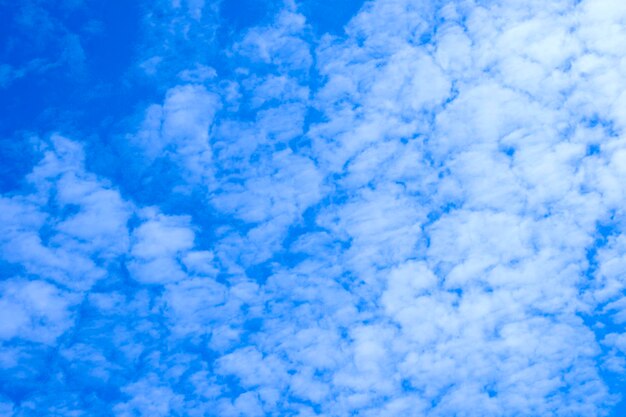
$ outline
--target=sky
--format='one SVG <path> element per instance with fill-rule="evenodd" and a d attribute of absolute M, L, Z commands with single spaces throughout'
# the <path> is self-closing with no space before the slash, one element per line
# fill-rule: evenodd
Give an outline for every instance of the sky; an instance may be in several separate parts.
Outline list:
<path fill-rule="evenodd" d="M 0 417 L 54 416 L 173 417 L 378 417 L 623 416 L 626 411 L 626 125 L 626 5 L 622 0 L 191 0 L 20 0 L 0 2 Z"/>

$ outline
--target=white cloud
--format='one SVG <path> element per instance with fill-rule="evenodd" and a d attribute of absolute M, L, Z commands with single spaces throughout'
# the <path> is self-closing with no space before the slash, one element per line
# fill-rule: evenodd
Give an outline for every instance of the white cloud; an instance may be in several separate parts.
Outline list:
<path fill-rule="evenodd" d="M 24 279 L 14 278 L 1 282 L 0 287 L 0 339 L 8 340 L 18 338 L 52 345 L 60 335 L 74 325 L 74 315 L 72 308 L 79 299 L 77 295 L 68 293 L 44 281 L 29 281 Z"/>
<path fill-rule="evenodd" d="M 150 158 L 169 158 L 174 162 L 180 164 L 186 174 L 196 181 L 207 182 L 212 179 L 212 153 L 209 141 L 210 130 L 216 112 L 220 109 L 221 105 L 219 98 L 203 86 L 194 84 L 187 84 L 174 87 L 168 90 L 162 105 L 154 104 L 148 108 L 141 128 L 134 139 L 143 147 Z"/>
<path fill-rule="evenodd" d="M 124 393 L 129 397 L 128 401 L 123 403 L 117 404 L 114 408 L 115 415 L 121 417 L 129 417 L 135 415 L 148 415 L 162 417 L 171 415 L 172 411 L 180 408 L 182 404 L 183 400 L 182 396 L 176 394 L 166 385 L 159 383 L 158 378 L 154 375 L 149 375 L 148 377 L 131 384 L 124 389 Z"/>
<path fill-rule="evenodd" d="M 126 225 L 132 209 L 131 205 L 123 200 L 117 190 L 84 169 L 83 162 L 84 157 L 82 147 L 78 144 L 55 134 L 51 139 L 53 147 L 45 152 L 44 158 L 33 170 L 28 179 L 37 191 L 32 194 L 3 197 L 0 202 L 4 208 L 0 226 L 3 230 L 3 257 L 10 262 L 20 264 L 30 273 L 37 274 L 73 289 L 86 290 L 104 276 L 107 264 L 126 252 L 128 245 L 128 233 Z M 51 211 L 50 207 L 56 207 L 57 212 Z"/>
<path fill-rule="evenodd" d="M 603 415 L 615 401 L 605 371 L 623 371 L 626 342 L 617 328 L 588 327 L 590 320 L 620 325 L 626 320 L 623 223 L 624 144 L 623 7 L 616 1 L 457 2 L 445 5 L 397 0 L 368 2 L 346 28 L 346 36 L 314 38 L 296 5 L 287 5 L 269 25 L 250 28 L 226 54 L 235 64 L 231 80 L 193 60 L 175 74 L 188 84 L 168 88 L 163 103 L 151 106 L 135 139 L 149 157 L 181 169 L 182 188 L 199 193 L 193 204 L 135 209 L 107 182 L 84 170 L 82 146 L 57 136 L 29 178 L 36 191 L 0 199 L 3 258 L 38 279 L 12 278 L 4 283 L 0 311 L 15 311 L 15 320 L 0 325 L 0 337 L 52 344 L 72 325 L 78 294 L 109 277 L 115 260 L 127 268 L 133 285 L 89 294 L 85 301 L 112 329 L 110 356 L 84 341 L 59 351 L 68 361 L 90 365 L 92 375 L 108 381 L 123 364 L 134 369 L 120 384 L 123 396 L 114 407 L 116 415 L 199 415 L 216 412 L 223 416 L 302 415 L 424 416 Z M 202 2 L 186 2 L 190 20 L 175 16 L 193 32 L 213 9 Z"/>
<path fill-rule="evenodd" d="M 189 337 L 200 337 L 207 334 L 211 334 L 217 324 L 226 318 L 224 312 L 218 307 L 227 301 L 228 291 L 226 287 L 208 278 L 187 279 L 177 284 L 169 285 L 166 290 L 165 299 L 167 306 L 171 310 L 168 314 L 171 318 L 171 326 L 174 333 Z"/>
<path fill-rule="evenodd" d="M 304 16 L 285 9 L 279 13 L 273 25 L 266 27 L 254 28 L 249 31 L 240 43 L 235 45 L 235 50 L 253 60 L 275 65 L 281 69 L 300 71 L 308 69 L 312 63 L 312 57 L 310 51 L 310 46 L 302 37 L 306 24 Z"/>
<path fill-rule="evenodd" d="M 143 209 L 143 221 L 132 234 L 132 244 L 130 252 L 132 258 L 128 265 L 129 270 L 133 278 L 142 283 L 149 284 L 163 284 L 179 281 L 187 276 L 183 268 L 182 259 L 194 245 L 194 232 L 190 227 L 189 218 L 185 217 L 167 216 L 158 213 L 151 209 Z"/>

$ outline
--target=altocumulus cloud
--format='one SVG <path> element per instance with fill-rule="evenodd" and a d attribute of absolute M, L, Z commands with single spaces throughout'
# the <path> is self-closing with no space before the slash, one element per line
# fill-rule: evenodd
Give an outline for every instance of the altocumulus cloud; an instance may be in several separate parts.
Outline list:
<path fill-rule="evenodd" d="M 345 21 L 318 23 L 314 1 L 289 1 L 237 8 L 236 2 L 190 0 L 144 3 L 137 15 L 136 49 L 119 81 L 128 104 L 119 121 L 88 125 L 85 118 L 53 128 L 36 125 L 6 135 L 32 149 L 20 161 L 15 152 L 2 159 L 29 173 L 6 182 L 0 200 L 0 414 L 8 416 L 301 416 L 620 416 L 626 368 L 626 237 L 626 129 L 626 3 L 619 0 L 487 1 L 370 0 L 336 5 L 355 14 Z M 82 82 L 106 91 L 107 82 L 91 76 L 89 36 L 106 30 L 96 20 L 86 29 L 62 29 L 81 51 Z M 42 59 L 21 67 L 15 62 L 3 65 L 0 88 L 11 88 L 42 73 L 37 64 L 71 65 L 76 59 Z M 69 13 L 87 13 L 89 3 L 68 4 L 53 12 L 34 1 L 15 18 L 46 17 L 52 34 Z M 107 112 L 100 92 L 82 112 Z M 74 114 L 61 104 L 53 110 L 71 119 Z"/>

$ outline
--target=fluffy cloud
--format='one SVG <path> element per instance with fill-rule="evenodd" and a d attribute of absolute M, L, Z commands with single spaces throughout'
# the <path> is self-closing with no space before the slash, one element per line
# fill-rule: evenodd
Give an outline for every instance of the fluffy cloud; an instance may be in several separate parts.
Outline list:
<path fill-rule="evenodd" d="M 75 296 L 70 295 L 50 284 L 43 281 L 32 281 L 15 279 L 2 282 L 2 296 L 0 300 L 0 310 L 2 326 L 0 330 L 0 339 L 7 340 L 18 338 L 42 343 L 53 344 L 59 336 L 73 325 L 73 315 L 69 308 L 77 301 Z"/>
<path fill-rule="evenodd" d="M 204 86 L 193 84 L 176 86 L 168 90 L 163 105 L 154 104 L 147 109 L 142 128 L 137 134 L 136 139 L 143 147 L 150 158 L 169 158 L 181 165 L 186 174 L 200 181 L 209 181 L 212 176 L 212 153 L 209 143 L 209 130 L 212 124 L 215 112 L 219 110 L 220 102 L 217 96 L 207 91 Z"/>
<path fill-rule="evenodd" d="M 624 58 L 620 50 L 625 9 L 618 1 L 492 2 L 455 1 L 446 4 L 397 0 L 367 2 L 340 34 L 316 37 L 295 3 L 285 2 L 271 19 L 215 42 L 229 43 L 221 56 L 228 64 L 209 63 L 187 48 L 205 45 L 216 30 L 219 7 L 209 1 L 168 3 L 169 23 L 152 27 L 168 40 L 156 56 L 153 76 L 163 82 L 164 101 L 148 107 L 136 131 L 123 146 L 156 181 L 134 180 L 128 195 L 85 168 L 83 146 L 56 135 L 27 179 L 29 189 L 1 197 L 2 258 L 11 274 L 2 285 L 0 315 L 12 315 L 0 327 L 0 338 L 10 347 L 0 360 L 8 375 L 24 375 L 17 389 L 6 390 L 16 415 L 31 415 L 37 407 L 118 415 L 331 416 L 410 416 L 606 415 L 617 402 L 626 357 L 623 265 L 626 247 L 622 234 L 626 151 L 623 144 Z M 55 375 L 38 388 L 28 385 L 39 376 L 31 365 L 52 346 Z M 143 207 L 133 201 L 132 190 L 144 186 L 155 206 Z M 179 40 L 184 39 L 180 64 L 170 60 Z M 63 401 L 50 399 L 46 392 L 68 392 Z M 155 175 L 156 167 L 166 167 L 169 177 Z"/>
<path fill-rule="evenodd" d="M 142 283 L 151 284 L 174 282 L 186 277 L 181 258 L 194 246 L 194 233 L 189 227 L 188 219 L 178 217 L 164 216 L 145 209 L 145 219 L 132 234 L 132 246 L 130 252 L 132 259 L 128 266 L 132 277 Z"/>
<path fill-rule="evenodd" d="M 84 170 L 83 162 L 84 156 L 80 145 L 60 136 L 52 136 L 52 148 L 45 151 L 43 159 L 27 178 L 35 190 L 32 194 L 3 197 L 0 203 L 3 207 L 1 225 L 3 232 L 3 258 L 12 263 L 20 264 L 28 273 L 35 274 L 73 289 L 84 290 L 89 288 L 97 281 L 105 277 L 108 264 L 127 251 L 129 239 L 126 225 L 132 209 L 110 185 Z"/>

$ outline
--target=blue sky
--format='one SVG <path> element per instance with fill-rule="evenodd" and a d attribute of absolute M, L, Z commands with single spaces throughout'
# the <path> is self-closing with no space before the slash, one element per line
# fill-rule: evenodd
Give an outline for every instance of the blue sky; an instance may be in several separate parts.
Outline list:
<path fill-rule="evenodd" d="M 77 0 L 0 2 L 0 300 L 0 416 L 230 417 L 299 416 L 623 416 L 626 362 L 626 239 L 625 235 L 626 179 L 626 4 L 618 0 L 493 1 L 349 0 L 326 1 L 164 0 L 136 2 Z"/>

